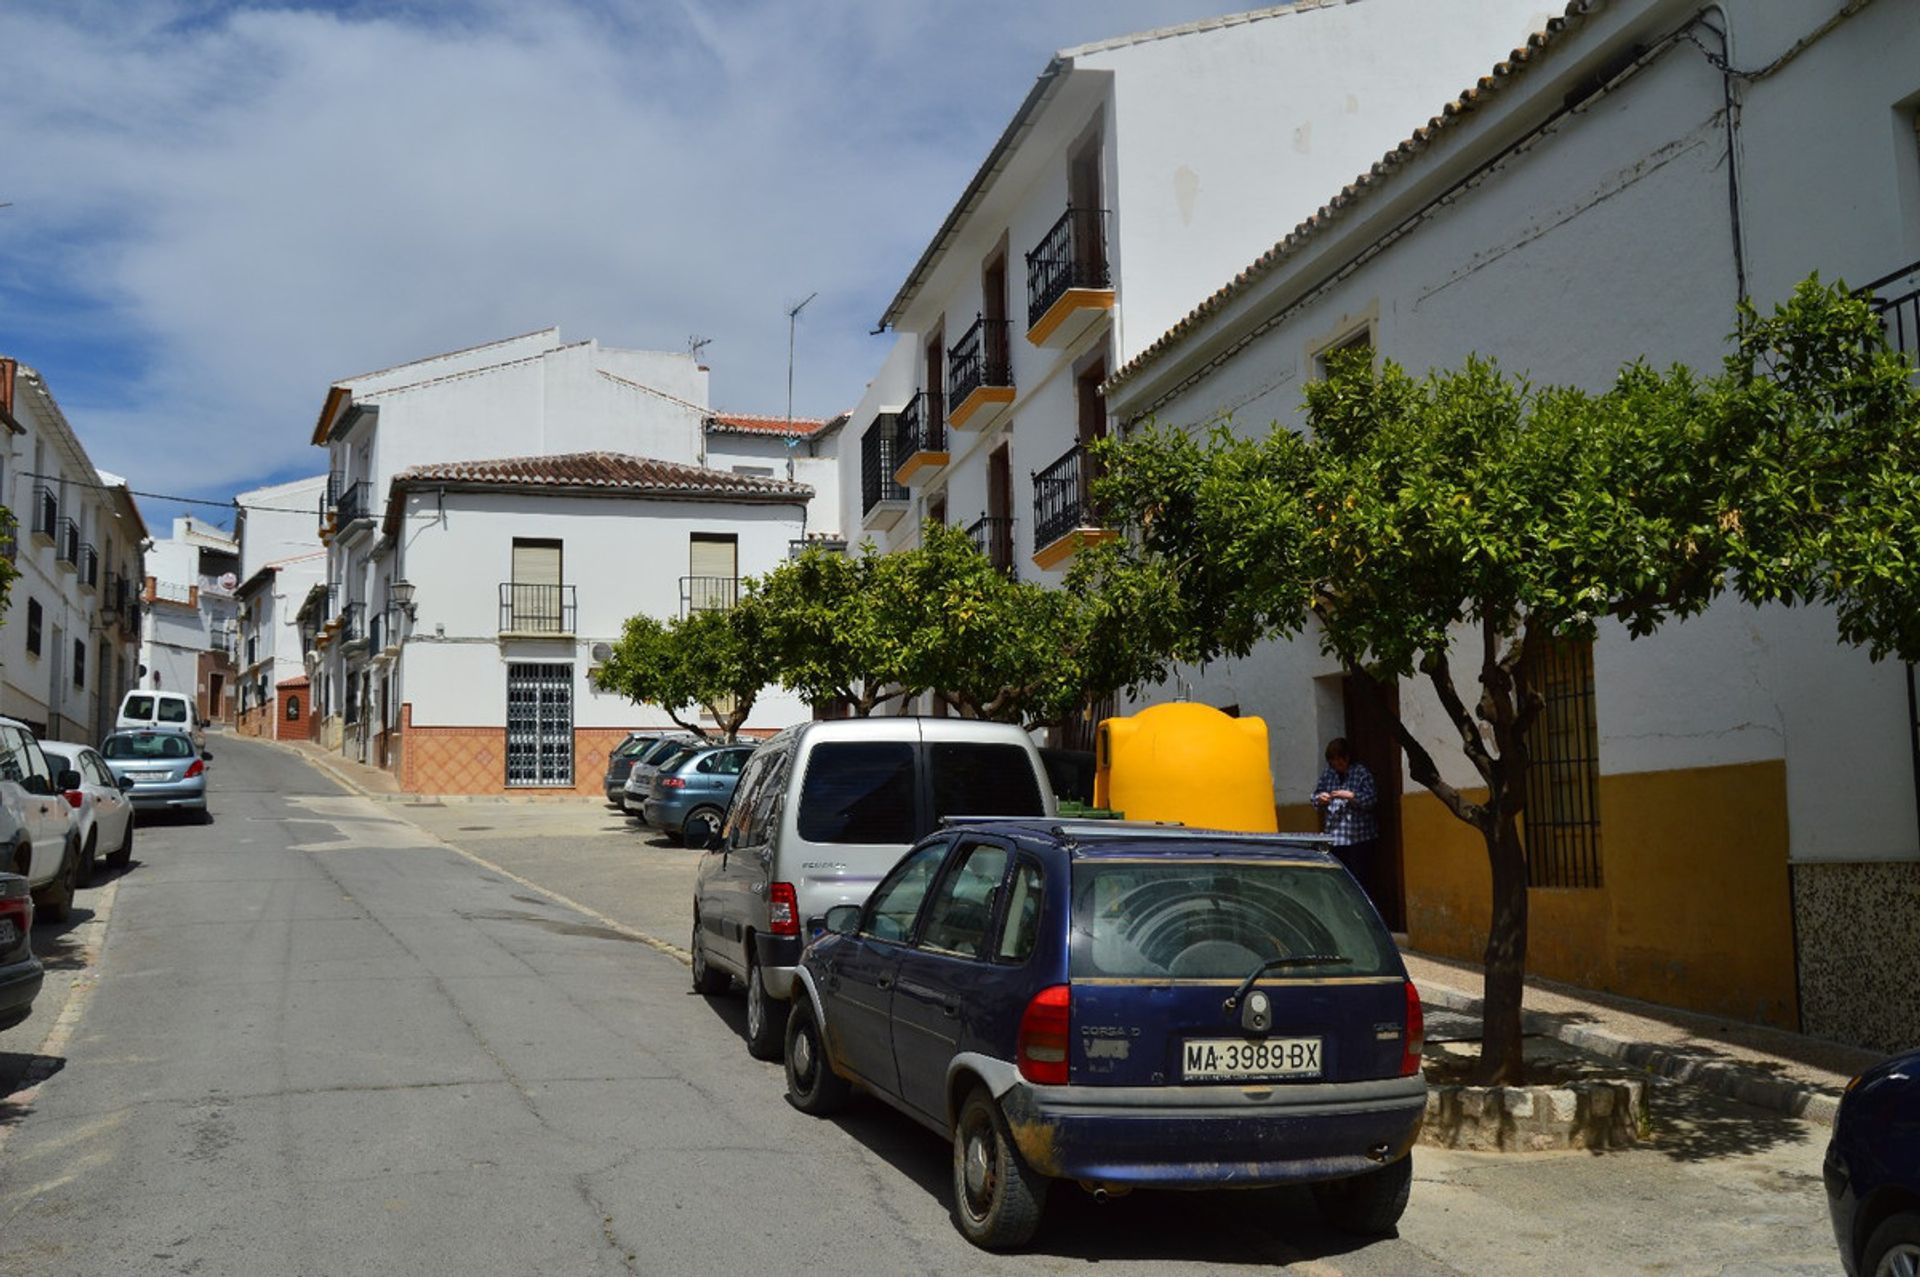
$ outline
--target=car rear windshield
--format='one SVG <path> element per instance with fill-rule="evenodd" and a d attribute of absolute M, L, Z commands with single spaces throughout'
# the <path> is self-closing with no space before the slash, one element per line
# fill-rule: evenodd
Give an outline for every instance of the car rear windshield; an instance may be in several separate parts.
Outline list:
<path fill-rule="evenodd" d="M 153 716 L 153 699 L 148 696 L 130 696 L 126 701 L 121 712 L 123 717 L 149 721 Z"/>
<path fill-rule="evenodd" d="M 1045 815 L 1045 807 L 1028 752 L 1015 744 L 940 742 L 928 747 L 935 819 L 966 815 L 994 816 Z"/>
<path fill-rule="evenodd" d="M 104 743 L 103 754 L 108 759 L 188 758 L 193 754 L 192 744 L 185 737 L 172 734 L 110 735 Z"/>
<path fill-rule="evenodd" d="M 670 739 L 657 742 L 638 758 L 638 765 L 661 765 L 680 754 L 691 751 L 692 746 L 685 740 Z"/>
<path fill-rule="evenodd" d="M 159 703 L 159 721 L 184 723 L 188 720 L 187 707 L 184 700 L 169 698 L 162 698 Z"/>
<path fill-rule="evenodd" d="M 1080 859 L 1073 864 L 1070 974 L 1077 977 L 1196 979 L 1244 978 L 1269 959 L 1299 958 L 1313 961 L 1277 968 L 1266 978 L 1399 975 L 1400 969 L 1392 942 L 1359 887 L 1336 866 L 1299 863 L 1183 860 L 1153 863 Z"/>
<path fill-rule="evenodd" d="M 629 757 L 643 753 L 658 743 L 657 738 L 645 737 L 625 741 L 616 749 L 611 757 L 622 758 Z"/>
<path fill-rule="evenodd" d="M 903 741 L 819 743 L 810 753 L 800 797 L 796 828 L 803 841 L 848 844 L 908 844 L 914 842 L 914 745 Z"/>

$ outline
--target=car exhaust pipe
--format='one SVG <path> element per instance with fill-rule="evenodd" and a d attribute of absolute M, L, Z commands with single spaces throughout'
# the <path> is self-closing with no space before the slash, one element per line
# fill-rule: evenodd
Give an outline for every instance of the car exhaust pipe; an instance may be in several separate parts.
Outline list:
<path fill-rule="evenodd" d="M 1081 1181 L 1081 1187 L 1091 1195 L 1096 1204 L 1105 1205 L 1110 1201 L 1127 1195 L 1132 1191 L 1130 1186 L 1120 1185 L 1110 1185 Z"/>

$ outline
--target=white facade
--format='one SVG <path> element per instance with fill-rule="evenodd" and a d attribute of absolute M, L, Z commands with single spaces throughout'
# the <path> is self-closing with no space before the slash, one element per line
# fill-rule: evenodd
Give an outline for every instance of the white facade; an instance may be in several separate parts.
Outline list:
<path fill-rule="evenodd" d="M 828 420 L 772 418 L 730 414 L 709 419 L 703 430 L 703 449 L 699 464 L 715 470 L 806 484 L 815 493 L 807 508 L 807 535 L 835 539 L 844 534 L 839 453 L 847 419 L 844 414 Z"/>
<path fill-rule="evenodd" d="M 1035 536 L 1043 517 L 1037 486 L 1057 497 L 1079 485 L 1068 451 L 1106 428 L 1098 384 L 1272 240 L 1272 226 L 1299 220 L 1506 50 L 1522 44 L 1546 19 L 1537 0 L 1360 0 L 1346 5 L 1289 5 L 1068 50 L 1056 55 L 882 319 L 899 337 L 851 420 L 841 459 L 842 520 L 850 541 L 871 537 L 882 550 L 913 544 L 926 517 L 973 527 L 1024 577 L 1055 582 L 1071 558 L 1057 536 Z M 1083 223 L 1109 278 L 1063 323 L 1030 312 L 1029 262 L 1070 206 L 1104 209 L 1103 223 Z M 877 495 L 869 438 L 892 432 L 896 416 L 922 391 L 946 392 L 946 460 L 916 469 L 905 504 Z M 1010 319 L 1011 398 L 957 427 L 953 348 L 980 318 L 998 312 Z"/>
<path fill-rule="evenodd" d="M 150 542 L 147 558 L 148 585 L 141 643 L 142 687 L 182 691 L 194 697 L 200 713 L 211 720 L 227 716 L 234 690 L 229 662 L 238 638 L 235 591 L 239 583 L 239 545 L 232 533 L 189 515 L 173 519 L 171 537 Z M 205 664 L 221 664 L 229 667 L 202 672 Z"/>
<path fill-rule="evenodd" d="M 4 531 L 5 552 L 19 573 L 9 588 L 0 635 L 0 713 L 22 720 L 50 739 L 95 740 L 110 728 L 121 695 L 135 680 L 145 526 L 125 481 L 95 468 L 43 379 L 31 368 L 0 357 L 0 500 L 15 523 Z"/>
<path fill-rule="evenodd" d="M 311 587 L 326 580 L 326 550 L 319 538 L 315 517 L 327 490 L 327 476 L 319 475 L 238 494 L 236 530 L 240 546 L 238 638 L 234 649 L 239 682 L 238 708 L 243 721 L 273 704 L 280 684 L 305 677 L 304 644 L 296 616 Z"/>

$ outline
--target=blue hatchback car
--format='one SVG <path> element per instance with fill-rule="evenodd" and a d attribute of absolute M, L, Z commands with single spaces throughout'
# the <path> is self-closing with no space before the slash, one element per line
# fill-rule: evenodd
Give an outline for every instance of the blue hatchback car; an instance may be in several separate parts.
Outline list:
<path fill-rule="evenodd" d="M 1193 1189 L 1308 1183 L 1333 1224 L 1360 1233 L 1390 1232 L 1406 1206 L 1411 1179 L 1410 1151 L 1425 1112 L 1420 1002 L 1391 937 L 1361 889 L 1318 839 L 1023 818 L 965 823 L 922 840 L 888 873 L 863 906 L 840 906 L 812 924 L 821 932 L 803 954 L 785 1046 L 789 1099 L 806 1113 L 830 1113 L 860 1086 L 952 1141 L 956 1217 L 967 1238 L 984 1247 L 1020 1246 L 1034 1233 L 1051 1180 L 1073 1179 L 1102 1197 L 1141 1187 Z"/>
<path fill-rule="evenodd" d="M 1823 1166 L 1831 1217 L 1846 1273 L 1881 1277 L 1911 1277 L 1920 1272 L 1920 1050 L 1888 1059 L 1852 1080 L 1840 1105 Z"/>
<path fill-rule="evenodd" d="M 746 762 L 757 746 L 751 745 L 692 747 L 664 762 L 650 779 L 650 791 L 640 813 L 643 824 L 679 837 L 688 846 L 703 849 L 721 826 Z"/>

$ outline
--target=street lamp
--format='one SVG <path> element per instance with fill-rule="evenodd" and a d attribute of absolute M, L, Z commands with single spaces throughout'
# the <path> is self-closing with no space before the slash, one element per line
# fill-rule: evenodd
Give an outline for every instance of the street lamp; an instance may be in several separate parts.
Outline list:
<path fill-rule="evenodd" d="M 415 590 L 414 584 L 402 578 L 390 581 L 389 594 L 392 601 L 410 620 L 414 618 L 415 612 L 414 600 Z"/>

